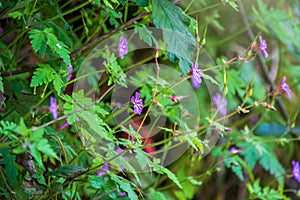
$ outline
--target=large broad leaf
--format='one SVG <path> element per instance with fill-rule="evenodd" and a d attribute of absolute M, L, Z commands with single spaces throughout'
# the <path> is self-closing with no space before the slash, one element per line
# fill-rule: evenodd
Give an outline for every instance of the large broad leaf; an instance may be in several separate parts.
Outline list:
<path fill-rule="evenodd" d="M 152 18 L 156 27 L 163 29 L 163 39 L 168 45 L 167 49 L 170 60 L 175 61 L 176 57 L 180 60 L 179 64 L 182 71 L 185 75 L 189 72 L 191 64 L 191 59 L 194 53 L 195 45 L 195 39 L 189 31 L 190 24 L 195 24 L 192 18 L 188 17 L 181 9 L 172 3 L 166 0 L 153 0 L 152 2 L 153 10 L 152 14 Z"/>

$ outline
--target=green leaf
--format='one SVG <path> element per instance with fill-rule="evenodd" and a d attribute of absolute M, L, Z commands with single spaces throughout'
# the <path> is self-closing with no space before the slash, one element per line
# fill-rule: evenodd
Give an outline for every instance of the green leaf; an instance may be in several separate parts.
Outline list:
<path fill-rule="evenodd" d="M 3 80 L 1 76 L 0 77 L 0 90 L 3 94 L 4 90 L 3 85 Z"/>
<path fill-rule="evenodd" d="M 66 166 L 62 166 L 48 173 L 49 176 L 64 177 L 68 177 L 73 176 L 79 173 L 86 171 L 86 169 L 79 166 L 73 165 L 70 165 Z"/>
<path fill-rule="evenodd" d="M 174 191 L 174 195 L 178 198 L 177 199 L 183 200 L 187 200 L 186 196 L 185 195 L 182 191 Z"/>
<path fill-rule="evenodd" d="M 224 161 L 226 167 L 231 169 L 237 176 L 240 180 L 243 180 L 244 178 L 243 173 L 243 169 L 241 163 L 242 161 L 240 160 L 242 159 L 237 156 L 232 156 L 234 157 L 230 157 L 224 158 L 223 162 Z"/>
<path fill-rule="evenodd" d="M 63 86 L 63 82 L 60 76 L 56 73 L 54 77 L 53 84 L 54 87 L 58 94 L 60 94 L 61 91 Z"/>
<path fill-rule="evenodd" d="M 152 166 L 154 171 L 160 174 L 166 174 L 170 180 L 172 180 L 181 190 L 182 188 L 182 187 L 176 176 L 176 175 L 166 168 L 160 165 L 156 162 L 157 160 L 157 159 L 155 159 L 156 161 L 155 160 L 152 164 L 151 162 L 151 166 Z"/>
<path fill-rule="evenodd" d="M 285 172 L 285 170 L 284 169 L 277 159 L 277 156 L 272 153 L 272 151 L 265 149 L 266 151 L 263 152 L 263 154 L 260 159 L 259 162 L 264 169 L 270 172 L 270 174 L 274 175 L 274 176 L 278 181 L 281 184 L 279 185 L 283 185 L 284 179 L 283 180 Z"/>
<path fill-rule="evenodd" d="M 152 13 L 152 18 L 156 27 L 163 29 L 163 36 L 164 40 L 168 45 L 167 50 L 169 53 L 169 57 L 171 61 L 175 61 L 175 58 L 177 58 L 182 62 L 178 62 L 183 73 L 186 74 L 190 71 L 190 66 L 186 63 L 191 63 L 191 59 L 194 53 L 195 45 L 195 39 L 191 33 L 189 32 L 189 28 L 190 24 L 193 19 L 189 17 L 178 7 L 172 3 L 166 0 L 153 0 L 152 3 L 153 10 Z"/>
<path fill-rule="evenodd" d="M 177 173 L 177 176 L 181 184 L 183 189 L 182 190 L 185 199 L 193 199 L 194 196 L 196 192 L 196 188 L 193 184 L 192 181 L 197 184 L 194 185 L 199 185 L 199 181 L 195 180 L 193 177 L 189 176 L 187 176 L 186 172 L 189 173 L 189 170 L 184 166 L 180 168 Z"/>
<path fill-rule="evenodd" d="M 33 40 L 30 41 L 34 51 L 40 53 L 41 57 L 44 57 L 46 50 L 47 44 L 46 46 L 47 41 L 47 37 L 46 36 L 43 32 L 43 31 L 36 29 L 31 29 L 29 32 L 29 38 Z"/>
<path fill-rule="evenodd" d="M 150 160 L 147 153 L 142 150 L 138 148 L 135 149 L 136 156 L 135 156 L 137 160 L 141 167 L 141 169 L 143 169 L 149 165 L 150 161 Z"/>
<path fill-rule="evenodd" d="M 149 0 L 136 0 L 136 3 L 140 6 L 144 7 L 148 6 L 149 2 Z"/>
<path fill-rule="evenodd" d="M 126 79 L 126 75 L 123 71 L 120 65 L 118 64 L 117 59 L 114 54 L 110 54 L 112 55 L 110 56 L 108 62 L 104 62 L 105 68 L 106 66 L 106 71 L 110 74 L 109 81 L 109 82 L 113 82 L 118 84 L 124 87 L 127 87 Z"/>
<path fill-rule="evenodd" d="M 192 65 L 192 62 L 189 61 L 181 57 L 179 57 L 179 66 L 181 70 L 183 73 L 184 74 L 188 74 Z"/>
<path fill-rule="evenodd" d="M 134 32 L 137 33 L 138 33 L 140 39 L 146 43 L 150 46 L 152 46 L 152 40 L 157 46 L 157 42 L 155 38 L 153 37 L 152 33 L 153 32 L 148 29 L 147 28 L 145 25 L 140 25 L 142 26 L 135 26 Z"/>
<path fill-rule="evenodd" d="M 111 128 L 103 121 L 102 117 L 97 114 L 103 114 L 103 111 L 101 109 L 97 109 L 94 107 L 100 105 L 93 105 L 92 99 L 84 96 L 84 92 L 85 91 L 81 90 L 73 93 L 71 98 L 65 95 L 64 94 L 63 99 L 67 101 L 63 106 L 65 114 L 69 114 L 75 111 L 77 112 L 67 117 L 67 119 L 70 124 L 77 123 L 78 125 L 77 127 L 81 129 L 80 133 L 85 138 L 87 142 L 97 142 L 97 140 L 104 139 L 108 141 L 114 141 L 115 137 L 113 136 Z M 78 110 L 82 110 L 79 113 Z"/>
<path fill-rule="evenodd" d="M 155 189 L 151 188 L 149 191 L 148 195 L 147 196 L 148 198 L 147 199 L 163 200 L 167 200 L 167 199 L 162 192 L 156 191 Z"/>
<path fill-rule="evenodd" d="M 20 20 L 22 16 L 22 13 L 17 11 L 12 12 L 8 13 L 8 16 L 12 17 L 12 18 Z"/>
<path fill-rule="evenodd" d="M 127 0 L 118 0 L 123 6 L 127 3 Z"/>
<path fill-rule="evenodd" d="M 35 51 L 40 53 L 42 57 L 43 57 L 46 51 L 46 45 L 55 53 L 61 58 L 62 58 L 67 65 L 71 65 L 71 64 L 68 47 L 62 42 L 58 40 L 56 36 L 52 33 L 52 28 L 46 28 L 43 30 L 33 29 L 29 31 L 29 38 L 32 38 L 31 43 L 34 50 Z"/>
<path fill-rule="evenodd" d="M 259 161 L 260 165 L 266 170 L 268 171 L 276 178 L 280 185 L 283 185 L 283 176 L 285 172 L 284 168 L 282 166 L 279 162 L 276 155 L 273 152 L 273 147 L 269 144 L 268 144 L 261 142 L 247 142 L 243 143 L 240 143 L 239 146 L 240 147 L 245 149 L 240 154 L 244 155 L 250 169 L 254 168 L 256 162 Z"/>
<path fill-rule="evenodd" d="M 69 53 L 70 53 L 67 46 L 62 42 L 58 40 L 56 36 L 52 33 L 52 29 L 51 28 L 47 28 L 43 31 L 46 33 L 47 41 L 47 45 L 58 55 L 62 58 L 67 65 L 71 65 L 71 63 Z"/>
<path fill-rule="evenodd" d="M 238 6 L 234 1 L 230 0 L 222 0 L 222 2 L 227 3 L 235 10 L 238 12 L 239 10 L 238 11 Z"/>
<path fill-rule="evenodd" d="M 247 183 L 247 188 L 250 194 L 250 199 L 254 199 L 271 200 L 276 200 L 289 199 L 289 198 L 282 194 L 280 192 L 269 187 L 264 187 L 263 189 L 260 185 L 260 181 L 258 178 L 252 185 L 249 183 Z"/>
<path fill-rule="evenodd" d="M 18 127 L 19 129 L 18 125 L 12 122 L 6 121 L 2 121 L 1 119 L 0 124 L 0 132 L 7 136 L 8 137 L 13 140 L 17 140 L 19 139 L 15 134 L 15 132 L 17 132 Z"/>
<path fill-rule="evenodd" d="M 59 160 L 58 156 L 56 154 L 52 148 L 51 147 L 48 140 L 44 138 L 43 139 L 44 129 L 39 129 L 35 131 L 30 133 L 30 141 L 32 144 L 32 150 L 34 151 L 34 155 L 35 153 L 37 159 L 41 162 L 40 157 L 39 159 L 39 154 L 38 152 L 42 152 L 43 153 L 48 156 L 56 159 Z M 39 151 L 37 152 L 35 151 Z"/>
<path fill-rule="evenodd" d="M 1 165 L 5 166 L 4 169 L 6 173 L 7 177 L 9 177 L 10 182 L 15 183 L 17 182 L 18 175 L 18 171 L 14 163 L 15 161 L 15 157 L 17 156 L 11 155 L 11 153 L 6 149 L 0 149 L 0 153 L 1 157 L 0 162 Z"/>
<path fill-rule="evenodd" d="M 212 120 L 207 117 L 206 120 L 208 120 L 208 122 L 209 122 L 211 126 L 216 128 L 222 132 L 224 132 L 228 130 L 228 128 L 220 123 Z"/>
<path fill-rule="evenodd" d="M 51 66 L 47 64 L 38 64 L 39 67 L 36 70 L 33 74 L 34 74 L 31 81 L 30 86 L 30 87 L 34 87 L 49 83 L 50 82 L 54 79 L 56 72 L 53 68 L 49 67 Z"/>
<path fill-rule="evenodd" d="M 91 175 L 87 177 L 89 178 L 88 179 L 91 185 L 94 189 L 101 189 L 104 185 L 105 187 L 105 182 L 107 181 L 105 181 L 103 176 L 99 176 Z"/>
<path fill-rule="evenodd" d="M 127 180 L 119 176 L 112 175 L 111 178 L 112 180 L 116 182 L 123 191 L 127 192 L 128 196 L 130 200 L 138 200 L 138 198 L 135 192 L 135 189 L 138 187 L 133 186 L 132 183 L 131 183 Z"/>

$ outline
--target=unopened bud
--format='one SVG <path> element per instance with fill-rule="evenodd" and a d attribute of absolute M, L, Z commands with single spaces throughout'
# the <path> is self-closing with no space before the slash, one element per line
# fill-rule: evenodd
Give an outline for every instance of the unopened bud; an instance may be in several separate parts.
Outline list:
<path fill-rule="evenodd" d="M 154 57 L 157 58 L 159 57 L 158 47 L 157 45 Z"/>
<path fill-rule="evenodd" d="M 200 45 L 203 46 L 206 44 L 206 39 L 204 38 L 202 38 L 200 42 Z"/>

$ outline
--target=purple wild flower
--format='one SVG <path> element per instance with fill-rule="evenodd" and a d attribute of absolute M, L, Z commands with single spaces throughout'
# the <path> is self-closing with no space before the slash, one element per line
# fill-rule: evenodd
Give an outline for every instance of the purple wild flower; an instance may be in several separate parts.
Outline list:
<path fill-rule="evenodd" d="M 281 85 L 280 86 L 280 90 L 281 90 L 285 91 L 288 98 L 291 98 L 291 91 L 288 85 L 285 81 L 286 81 L 286 77 L 284 76 L 282 79 Z"/>
<path fill-rule="evenodd" d="M 237 154 L 242 152 L 243 150 L 242 149 L 238 149 L 235 147 L 231 147 L 229 151 L 230 151 L 231 154 Z"/>
<path fill-rule="evenodd" d="M 68 75 L 67 80 L 70 81 L 72 77 L 73 67 L 70 65 L 68 68 Z"/>
<path fill-rule="evenodd" d="M 50 102 L 49 111 L 51 112 L 54 119 L 57 119 L 58 116 L 57 103 L 52 95 L 51 97 L 50 95 Z"/>
<path fill-rule="evenodd" d="M 134 113 L 140 115 L 142 113 L 143 101 L 144 100 L 140 99 L 140 94 L 141 93 L 137 92 L 134 94 L 136 95 L 131 97 L 131 101 L 134 107 Z"/>
<path fill-rule="evenodd" d="M 202 78 L 202 73 L 201 69 L 198 68 L 198 63 L 196 63 L 194 64 L 193 62 L 191 72 L 192 73 L 191 77 L 192 87 L 196 89 L 200 87 L 202 81 L 201 76 Z"/>
<path fill-rule="evenodd" d="M 128 52 L 128 43 L 126 39 L 127 38 L 121 37 L 120 38 L 118 46 L 118 50 L 120 58 L 123 59 L 124 57 Z"/>
<path fill-rule="evenodd" d="M 213 97 L 213 101 L 215 105 L 217 108 L 217 109 L 221 115 L 225 116 L 227 111 L 226 109 L 227 103 L 226 99 L 223 99 L 222 95 L 219 93 L 218 93 L 214 96 Z"/>
<path fill-rule="evenodd" d="M 61 129 L 65 128 L 65 127 L 69 126 L 69 124 L 67 120 L 60 128 Z"/>
<path fill-rule="evenodd" d="M 266 42 L 260 35 L 259 37 L 260 43 L 259 48 L 260 50 L 263 54 L 266 59 L 268 56 L 267 47 L 268 47 Z"/>
<path fill-rule="evenodd" d="M 127 192 L 120 192 L 122 193 L 118 193 L 119 198 L 120 197 L 124 197 L 127 196 Z"/>
<path fill-rule="evenodd" d="M 110 173 L 110 169 L 108 165 L 109 164 L 105 164 L 100 168 L 102 169 L 97 171 L 97 176 L 102 176 L 108 173 L 109 171 Z"/>
<path fill-rule="evenodd" d="M 293 160 L 292 163 L 292 174 L 295 179 L 299 184 L 300 182 L 300 166 L 299 162 L 297 162 Z"/>

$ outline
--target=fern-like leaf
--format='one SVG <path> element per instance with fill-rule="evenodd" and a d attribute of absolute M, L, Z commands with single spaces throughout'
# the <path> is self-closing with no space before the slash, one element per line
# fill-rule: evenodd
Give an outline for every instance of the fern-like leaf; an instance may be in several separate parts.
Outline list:
<path fill-rule="evenodd" d="M 50 82 L 54 79 L 56 72 L 53 68 L 49 67 L 51 66 L 47 64 L 41 64 L 37 65 L 39 66 L 34 73 L 34 74 L 31 81 L 30 86 L 33 87 L 34 87 L 49 83 Z"/>

